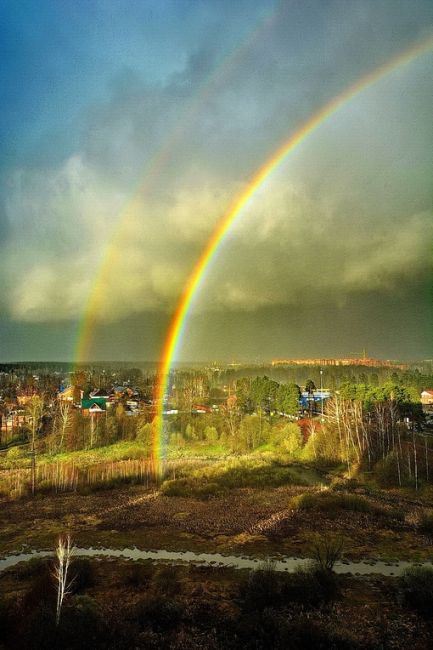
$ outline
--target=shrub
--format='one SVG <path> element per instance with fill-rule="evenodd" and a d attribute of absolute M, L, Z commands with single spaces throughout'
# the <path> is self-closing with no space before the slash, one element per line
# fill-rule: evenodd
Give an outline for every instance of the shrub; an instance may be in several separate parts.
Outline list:
<path fill-rule="evenodd" d="M 218 433 L 216 428 L 212 426 L 206 426 L 205 430 L 204 431 L 204 436 L 208 443 L 212 444 L 216 444 L 218 440 Z"/>
<path fill-rule="evenodd" d="M 310 493 L 305 493 L 292 498 L 291 502 L 291 506 L 296 509 L 303 510 L 309 510 L 314 508 L 317 506 L 318 500 L 317 495 Z"/>
<path fill-rule="evenodd" d="M 378 461 L 374 467 L 374 474 L 380 487 L 399 487 L 399 477 L 397 457 L 396 453 L 391 452 L 382 460 Z M 403 486 L 410 486 L 414 484 L 413 480 L 408 475 L 406 464 L 401 462 L 400 465 L 400 481 Z"/>
<path fill-rule="evenodd" d="M 422 531 L 429 534 L 433 534 L 433 511 L 428 510 L 421 513 L 419 521 L 420 527 Z"/>
<path fill-rule="evenodd" d="M 372 512 L 373 508 L 369 502 L 365 497 L 359 495 L 351 494 L 343 494 L 335 498 L 333 494 L 335 505 L 339 508 L 356 512 Z"/>
<path fill-rule="evenodd" d="M 19 579 L 24 579 L 33 578 L 38 576 L 45 575 L 49 572 L 49 560 L 46 558 L 38 557 L 34 557 L 24 563 L 20 564 L 16 567 L 16 574 Z"/>
<path fill-rule="evenodd" d="M 177 567 L 171 566 L 164 566 L 159 569 L 154 578 L 154 583 L 159 592 L 165 596 L 173 596 L 181 591 L 181 585 L 179 581 Z"/>
<path fill-rule="evenodd" d="M 22 618 L 22 622 L 18 629 L 19 640 L 22 642 L 17 647 L 30 648 L 37 650 L 44 650 L 47 648 L 54 648 L 59 647 L 58 642 L 58 630 L 55 623 L 55 607 L 54 603 L 40 602 L 35 602 L 33 607 L 28 610 Z"/>
<path fill-rule="evenodd" d="M 146 598 L 137 605 L 136 614 L 141 626 L 148 626 L 159 632 L 164 632 L 176 628 L 180 623 L 182 614 L 182 610 L 179 604 L 172 600 L 167 600 L 159 598 L 150 599 Z"/>
<path fill-rule="evenodd" d="M 204 484 L 197 487 L 196 495 L 200 497 L 206 497 L 215 496 L 221 492 L 220 486 L 215 482 L 210 482 Z"/>
<path fill-rule="evenodd" d="M 341 558 L 344 545 L 344 541 L 342 537 L 328 534 L 317 534 L 311 544 L 311 550 L 312 556 L 317 566 L 321 571 L 328 572 L 332 571 L 336 562 Z"/>
<path fill-rule="evenodd" d="M 290 456 L 294 456 L 302 447 L 302 435 L 300 427 L 294 423 L 290 423 L 285 426 L 282 432 L 283 434 L 281 441 L 282 446 L 287 452 Z"/>
<path fill-rule="evenodd" d="M 76 595 L 64 606 L 58 632 L 60 638 L 57 647 L 72 648 L 94 648 L 99 646 L 98 642 L 101 638 L 104 630 L 104 623 L 96 601 L 92 598 L 86 595 Z"/>
<path fill-rule="evenodd" d="M 192 496 L 194 488 L 190 479 L 186 478 L 180 478 L 182 479 L 165 480 L 162 484 L 160 488 L 161 493 L 166 496 Z"/>
<path fill-rule="evenodd" d="M 6 644 L 8 637 L 14 633 L 14 625 L 13 614 L 11 604 L 7 602 L 2 599 L 0 602 L 0 648 L 4 642 L 4 648 L 8 647 Z"/>
<path fill-rule="evenodd" d="M 363 496 L 352 494 L 334 494 L 327 492 L 321 493 L 306 493 L 293 498 L 291 502 L 293 508 L 302 510 L 317 509 L 323 511 L 346 510 L 358 512 L 372 512 L 374 509 L 367 499 Z"/>
<path fill-rule="evenodd" d="M 6 456 L 7 461 L 12 463 L 19 460 L 25 456 L 26 454 L 26 450 L 23 450 L 20 446 L 16 446 L 8 449 Z"/>
<path fill-rule="evenodd" d="M 72 561 L 70 572 L 73 582 L 72 587 L 75 592 L 79 592 L 95 585 L 95 565 L 87 558 L 77 558 Z"/>
<path fill-rule="evenodd" d="M 326 602 L 332 601 L 338 597 L 340 593 L 337 575 L 332 571 L 322 569 L 322 568 L 313 566 L 311 569 L 316 580 L 320 587 L 318 592 L 320 596 L 321 601 Z"/>
<path fill-rule="evenodd" d="M 45 563 L 44 567 L 32 576 L 32 580 L 31 585 L 25 595 L 22 602 L 23 608 L 26 611 L 33 611 L 37 606 L 46 604 L 55 611 L 55 599 L 56 593 L 53 579 L 49 564 Z"/>
<path fill-rule="evenodd" d="M 54 491 L 51 481 L 47 480 L 39 480 L 36 486 L 36 490 L 38 494 L 48 494 Z"/>
<path fill-rule="evenodd" d="M 276 573 L 274 563 L 270 562 L 264 562 L 256 569 L 250 572 L 246 581 L 240 584 L 240 596 L 247 610 L 261 610 L 265 608 L 279 605 L 282 600 L 282 584 L 281 577 Z"/>
<path fill-rule="evenodd" d="M 149 585 L 153 575 L 154 571 L 153 566 L 149 563 L 135 563 L 131 566 L 128 566 L 125 575 L 125 583 L 133 587 L 137 588 Z"/>
<path fill-rule="evenodd" d="M 316 607 L 335 598 L 338 593 L 338 586 L 337 577 L 331 571 L 323 569 L 315 565 L 300 569 L 290 574 L 276 573 L 273 562 L 265 562 L 249 574 L 248 578 L 240 586 L 240 596 L 247 611 L 262 611 L 267 608 L 284 606 L 288 603 L 296 603 L 303 606 Z"/>
<path fill-rule="evenodd" d="M 282 575 L 283 581 L 283 590 L 284 600 L 306 606 L 318 606 L 323 603 L 333 600 L 339 592 L 337 576 L 333 572 L 322 569 L 313 563 L 309 566 L 297 569 L 294 573 Z"/>
<path fill-rule="evenodd" d="M 400 584 L 405 602 L 424 616 L 431 617 L 433 614 L 433 567 L 411 567 L 405 571 L 400 580 Z"/>

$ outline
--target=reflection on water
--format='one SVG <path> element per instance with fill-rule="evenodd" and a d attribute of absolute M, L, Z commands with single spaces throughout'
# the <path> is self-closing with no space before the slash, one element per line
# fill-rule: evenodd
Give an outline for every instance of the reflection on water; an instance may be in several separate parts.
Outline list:
<path fill-rule="evenodd" d="M 253 569 L 258 567 L 263 560 L 254 557 L 224 555 L 216 553 L 200 553 L 159 550 L 142 550 L 135 548 L 116 549 L 104 548 L 86 548 L 74 547 L 74 555 L 84 557 L 116 557 L 135 561 L 140 560 L 150 560 L 154 562 L 166 562 L 176 564 L 190 564 L 210 566 L 229 567 L 237 569 Z M 334 569 L 337 574 L 351 573 L 357 575 L 377 574 L 387 576 L 397 576 L 414 563 L 405 561 L 387 562 L 372 560 L 353 562 L 344 560 L 336 563 Z M 49 557 L 54 555 L 52 551 L 42 550 L 43 551 L 34 550 L 10 555 L 0 559 L 0 572 L 19 563 L 28 561 L 34 558 Z M 268 558 L 273 560 L 275 570 L 292 572 L 298 568 L 307 566 L 312 561 L 304 558 L 284 557 Z M 418 566 L 431 566 L 432 562 L 419 562 Z"/>

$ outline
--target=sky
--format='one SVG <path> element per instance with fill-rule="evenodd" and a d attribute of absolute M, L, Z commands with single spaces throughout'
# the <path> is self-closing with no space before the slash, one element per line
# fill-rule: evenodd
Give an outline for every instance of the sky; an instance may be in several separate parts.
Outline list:
<path fill-rule="evenodd" d="M 98 297 L 89 360 L 156 360 L 185 281 L 220 218 L 254 173 L 303 121 L 352 83 L 413 44 L 433 34 L 432 0 L 229 0 L 38 0 L 3 0 L 0 9 L 0 77 L 2 86 L 0 121 L 0 360 L 73 360 L 92 290 Z M 265 360 L 277 358 L 350 356 L 365 348 L 370 356 L 406 360 L 432 358 L 433 126 L 433 55 L 432 51 L 395 70 L 352 99 L 290 154 L 249 202 L 207 271 L 184 331 L 178 360 Z"/>

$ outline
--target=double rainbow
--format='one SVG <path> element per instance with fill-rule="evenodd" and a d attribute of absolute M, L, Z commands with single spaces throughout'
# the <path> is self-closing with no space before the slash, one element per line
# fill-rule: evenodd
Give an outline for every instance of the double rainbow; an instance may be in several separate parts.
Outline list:
<path fill-rule="evenodd" d="M 433 49 L 433 35 L 413 45 L 362 77 L 321 108 L 314 114 L 280 146 L 252 177 L 246 186 L 232 203 L 217 225 L 195 265 L 184 287 L 182 294 L 175 310 L 162 348 L 156 396 L 157 407 L 155 432 L 152 444 L 154 467 L 157 474 L 162 473 L 163 450 L 163 424 L 164 398 L 168 392 L 171 367 L 176 358 L 193 301 L 203 282 L 207 269 L 216 253 L 223 243 L 232 227 L 240 217 L 250 201 L 269 176 L 304 139 L 315 131 L 329 118 L 348 102 L 367 88 L 398 68 L 408 64 Z"/>

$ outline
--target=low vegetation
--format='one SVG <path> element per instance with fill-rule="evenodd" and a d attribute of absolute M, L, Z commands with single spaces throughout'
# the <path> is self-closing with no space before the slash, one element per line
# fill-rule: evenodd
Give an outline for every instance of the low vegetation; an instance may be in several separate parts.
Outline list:
<path fill-rule="evenodd" d="M 188 475 L 177 479 L 165 480 L 161 486 L 161 492 L 167 496 L 186 496 L 205 497 L 215 495 L 234 488 L 251 487 L 255 488 L 276 487 L 283 485 L 309 485 L 320 481 L 320 475 L 312 468 L 305 467 L 301 468 L 295 464 L 283 464 L 272 459 L 248 457 L 218 463 L 214 466 L 209 466 L 188 472 Z"/>
<path fill-rule="evenodd" d="M 433 568 L 429 567 L 415 567 L 407 569 L 400 581 L 400 586 L 405 602 L 423 615 L 430 619 L 433 615 Z"/>
<path fill-rule="evenodd" d="M 327 648 L 350 650 L 376 650 L 381 647 L 404 648 L 410 645 L 418 650 L 430 646 L 432 638 L 425 611 L 418 609 L 417 601 L 401 599 L 398 593 L 413 594 L 413 571 L 410 585 L 406 576 L 398 583 L 400 592 L 381 580 L 362 581 L 342 576 L 338 577 L 330 570 L 325 571 L 315 566 L 291 574 L 277 573 L 269 561 L 249 572 L 200 566 L 188 567 L 155 566 L 149 563 L 101 562 L 90 561 L 92 582 L 65 600 L 59 624 L 55 620 L 56 596 L 51 575 L 51 561 L 45 560 L 33 565 L 32 577 L 27 574 L 23 565 L 8 570 L 0 600 L 0 645 L 11 650 L 57 648 L 99 650 L 128 650 L 133 647 L 203 650 L 260 650 L 266 648 L 304 650 Z M 132 571 L 137 571 L 141 577 L 139 584 L 131 585 Z M 428 581 L 424 579 L 422 595 L 427 596 Z M 70 571 L 79 567 L 75 558 Z M 371 601 L 371 589 L 378 595 Z M 419 593 L 420 580 L 415 580 Z"/>

